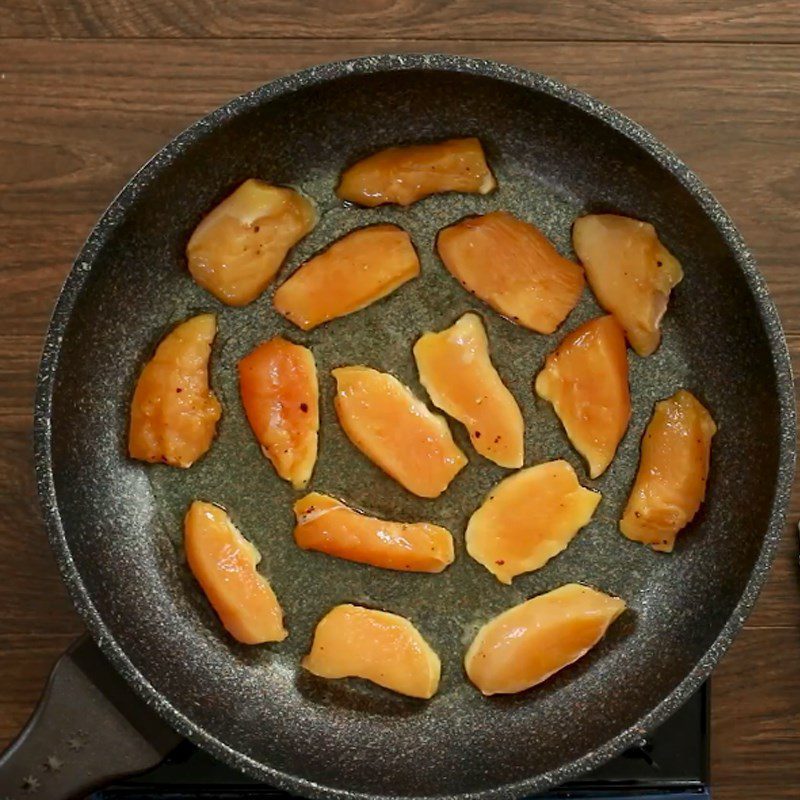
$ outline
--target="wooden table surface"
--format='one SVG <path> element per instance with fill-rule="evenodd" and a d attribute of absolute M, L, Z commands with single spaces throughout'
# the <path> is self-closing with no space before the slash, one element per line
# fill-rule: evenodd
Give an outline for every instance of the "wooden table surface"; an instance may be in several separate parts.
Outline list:
<path fill-rule="evenodd" d="M 567 2 L 390 0 L 274 0 L 0 0 L 0 425 L 0 744 L 6 743 L 28 716 L 54 659 L 82 628 L 62 587 L 45 539 L 36 500 L 31 453 L 31 411 L 37 363 L 50 311 L 74 255 L 99 214 L 136 168 L 183 127 L 228 99 L 277 76 L 314 63 L 379 52 L 447 52 L 492 58 L 550 74 L 611 104 L 650 129 L 699 173 L 730 213 L 755 252 L 779 307 L 797 370 L 800 365 L 800 148 L 800 1 L 588 0 Z M 800 588 L 795 527 L 800 516 L 800 490 L 794 490 L 788 529 L 771 578 L 744 630 L 713 676 L 713 787 L 715 800 L 800 798 Z"/>

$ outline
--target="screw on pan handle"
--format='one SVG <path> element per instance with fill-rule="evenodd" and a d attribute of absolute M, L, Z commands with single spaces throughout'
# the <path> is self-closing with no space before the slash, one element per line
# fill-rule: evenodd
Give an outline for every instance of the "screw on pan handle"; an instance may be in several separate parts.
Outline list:
<path fill-rule="evenodd" d="M 19 736 L 0 757 L 0 800 L 71 800 L 79 798 L 119 777 L 143 771 L 158 764 L 181 740 L 132 690 L 117 673 L 90 639 L 84 635 L 56 663 L 38 706 Z"/>

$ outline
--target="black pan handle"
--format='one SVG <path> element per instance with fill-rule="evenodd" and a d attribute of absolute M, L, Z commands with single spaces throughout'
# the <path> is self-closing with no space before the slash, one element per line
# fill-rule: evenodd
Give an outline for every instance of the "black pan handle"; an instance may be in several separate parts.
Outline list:
<path fill-rule="evenodd" d="M 119 777 L 143 771 L 158 764 L 181 740 L 133 691 L 116 672 L 88 636 L 84 636 L 72 645 L 55 665 L 38 706 L 19 736 L 0 757 L 0 796 L 5 800 L 70 800 L 79 798 Z"/>

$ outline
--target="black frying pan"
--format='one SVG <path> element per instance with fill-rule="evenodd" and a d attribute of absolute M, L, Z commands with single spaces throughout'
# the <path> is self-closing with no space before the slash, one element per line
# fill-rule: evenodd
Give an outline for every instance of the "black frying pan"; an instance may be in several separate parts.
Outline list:
<path fill-rule="evenodd" d="M 488 62 L 443 56 L 384 56 L 319 67 L 276 81 L 232 102 L 181 134 L 138 173 L 104 214 L 75 263 L 55 311 L 42 361 L 36 411 L 36 461 L 47 526 L 65 581 L 101 650 L 151 707 L 180 732 L 222 759 L 271 784 L 312 797 L 513 797 L 542 790 L 608 760 L 670 714 L 705 679 L 748 613 L 766 576 L 782 528 L 794 463 L 795 417 L 789 361 L 776 313 L 748 251 L 727 216 L 695 176 L 646 132 L 600 103 L 539 75 Z M 485 317 L 497 366 L 522 404 L 527 423 L 526 464 L 566 456 L 605 498 L 594 523 L 544 569 L 502 587 L 464 553 L 461 535 L 468 515 L 504 472 L 476 456 L 456 429 L 472 462 L 442 499 L 428 502 L 407 494 L 353 449 L 332 419 L 330 367 L 359 361 L 392 371 L 419 391 L 409 347 L 422 330 L 443 327 L 472 307 Z M 588 292 L 558 334 L 545 338 L 510 324 L 468 295 L 446 274 L 432 251 L 436 230 L 465 215 L 505 207 L 541 226 L 565 253 L 570 253 L 570 221 L 585 210 L 609 210 L 650 220 L 686 269 L 665 321 L 663 346 L 649 359 L 630 358 L 635 413 L 612 469 L 592 483 L 549 408 L 533 399 L 531 379 L 562 334 L 599 312 Z M 411 231 L 423 261 L 423 277 L 364 311 L 302 335 L 270 310 L 270 291 L 246 309 L 224 308 L 190 280 L 182 256 L 187 237 L 202 215 L 244 178 L 252 176 L 300 187 L 318 201 L 322 222 L 290 256 L 278 283 L 303 259 L 347 230 L 379 220 L 397 221 Z M 279 332 L 312 346 L 322 373 L 323 419 L 321 456 L 312 485 L 382 514 L 440 522 L 456 532 L 458 561 L 441 576 L 399 575 L 299 551 L 291 541 L 293 491 L 275 477 L 246 428 L 236 393 L 235 362 L 256 343 Z M 544 685 L 519 696 L 485 699 L 466 682 L 460 665 L 464 647 L 479 623 L 522 599 L 570 580 L 589 583 L 625 598 L 631 607 L 594 652 Z M 167 327 L 201 309 L 218 312 L 220 331 L 213 358 L 212 381 L 226 408 L 218 440 L 208 455 L 188 472 L 131 462 L 124 453 L 127 406 L 138 370 Z M 640 435 L 656 401 L 683 385 L 698 393 L 719 423 L 706 504 L 669 557 L 623 539 L 615 527 L 636 467 Z M 264 553 L 264 566 L 286 610 L 291 637 L 282 645 L 248 648 L 229 640 L 190 577 L 181 552 L 181 515 L 195 496 L 223 503 Z M 429 704 L 405 699 L 360 682 L 323 682 L 298 669 L 316 621 L 334 603 L 351 600 L 409 615 L 443 658 L 441 691 Z M 390 144 L 470 135 L 481 137 L 501 187 L 489 197 L 441 195 L 406 209 L 345 209 L 332 194 L 340 169 L 357 158 Z"/>

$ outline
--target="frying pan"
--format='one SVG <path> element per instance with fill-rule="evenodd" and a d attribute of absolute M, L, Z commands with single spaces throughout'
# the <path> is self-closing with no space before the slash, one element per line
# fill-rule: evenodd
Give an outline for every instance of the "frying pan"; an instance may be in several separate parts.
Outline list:
<path fill-rule="evenodd" d="M 795 416 L 790 366 L 779 320 L 751 256 L 725 212 L 696 177 L 646 131 L 600 103 L 546 77 L 486 61 L 444 56 L 379 56 L 307 69 L 244 95 L 190 127 L 143 167 L 108 208 L 74 264 L 53 316 L 42 361 L 35 415 L 36 464 L 47 529 L 71 596 L 106 657 L 159 716 L 210 753 L 266 782 L 308 797 L 514 797 L 541 791 L 608 760 L 667 717 L 702 683 L 743 623 L 767 574 L 783 524 L 794 466 Z M 588 291 L 557 334 L 545 337 L 512 325 L 461 289 L 432 251 L 436 231 L 463 216 L 506 208 L 538 225 L 570 256 L 570 222 L 585 211 L 612 211 L 650 220 L 686 269 L 664 322 L 664 344 L 647 360 L 629 355 L 634 415 L 613 466 L 592 482 L 549 407 L 534 399 L 530 380 L 564 332 L 601 312 Z M 331 367 L 360 362 L 393 372 L 422 396 L 409 348 L 422 330 L 443 328 L 470 308 L 483 315 L 497 367 L 521 404 L 526 418 L 526 465 L 564 456 L 604 498 L 595 519 L 564 552 L 540 570 L 502 586 L 464 552 L 462 535 L 468 516 L 505 472 L 473 453 L 462 428 L 451 426 L 471 462 L 438 501 L 412 497 L 361 456 L 345 438 L 333 418 Z M 284 264 L 278 284 L 306 258 L 348 230 L 379 221 L 393 221 L 410 230 L 422 262 L 422 277 L 366 310 L 302 334 L 270 309 L 271 290 L 245 309 L 225 308 L 191 281 L 182 256 L 188 236 L 207 210 L 251 175 L 299 188 L 318 202 L 321 221 Z M 298 550 L 291 539 L 293 491 L 259 454 L 238 402 L 234 364 L 257 343 L 279 333 L 313 347 L 320 371 L 322 404 L 321 453 L 312 485 L 383 516 L 436 521 L 456 533 L 457 563 L 439 576 L 392 573 Z M 516 696 L 485 699 L 467 683 L 460 664 L 466 644 L 480 624 L 510 605 L 569 581 L 584 582 L 625 598 L 630 608 L 593 652 L 540 687 Z M 219 331 L 212 358 L 212 383 L 225 408 L 217 440 L 207 456 L 187 471 L 132 462 L 125 454 L 127 408 L 135 378 L 161 336 L 176 322 L 204 309 L 218 313 Z M 623 539 L 616 525 L 636 468 L 640 438 L 655 402 L 683 386 L 697 393 L 719 423 L 706 502 L 670 556 Z M 406 699 L 359 681 L 327 682 L 304 673 L 297 665 L 323 612 L 345 600 L 386 608 L 411 618 L 443 659 L 441 691 L 429 703 Z M 263 566 L 284 606 L 291 636 L 278 646 L 245 647 L 228 638 L 189 575 L 181 550 L 181 519 L 188 503 L 198 497 L 221 503 L 264 554 Z M 491 196 L 440 195 L 408 208 L 346 208 L 332 193 L 342 167 L 390 144 L 479 135 L 500 184 Z"/>

